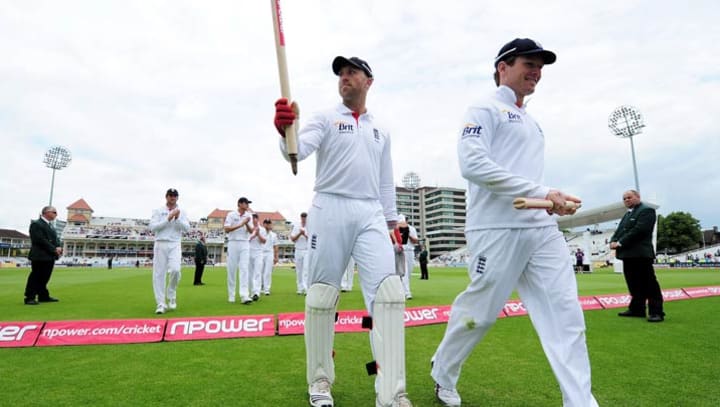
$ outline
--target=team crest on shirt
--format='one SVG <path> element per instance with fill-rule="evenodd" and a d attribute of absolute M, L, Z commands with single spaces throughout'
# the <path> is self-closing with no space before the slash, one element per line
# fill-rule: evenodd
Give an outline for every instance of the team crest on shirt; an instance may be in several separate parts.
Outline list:
<path fill-rule="evenodd" d="M 509 123 L 522 123 L 523 121 L 521 115 L 511 111 L 505 110 L 502 112 L 506 113 L 508 120 Z"/>
<path fill-rule="evenodd" d="M 483 127 L 479 125 L 471 123 L 467 123 L 464 127 L 463 129 L 461 138 L 474 137 L 479 137 L 482 135 L 482 131 Z"/>
<path fill-rule="evenodd" d="M 311 249 L 316 249 L 317 241 L 317 236 L 316 234 L 312 234 L 311 236 L 311 240 L 310 245 L 311 245 Z"/>
<path fill-rule="evenodd" d="M 337 129 L 339 135 L 340 134 L 350 134 L 354 133 L 354 126 L 353 124 L 342 121 L 336 121 L 334 124 Z"/>
<path fill-rule="evenodd" d="M 475 269 L 475 272 L 479 274 L 484 274 L 486 265 L 487 258 L 483 256 L 479 256 L 477 262 Z"/>
<path fill-rule="evenodd" d="M 374 128 L 373 130 L 375 143 L 376 142 L 380 142 L 380 134 L 378 130 L 378 129 Z"/>

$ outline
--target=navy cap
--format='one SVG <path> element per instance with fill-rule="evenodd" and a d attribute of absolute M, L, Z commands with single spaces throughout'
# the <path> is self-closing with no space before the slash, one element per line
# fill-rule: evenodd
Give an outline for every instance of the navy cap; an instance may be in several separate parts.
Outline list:
<path fill-rule="evenodd" d="M 339 75 L 340 69 L 348 65 L 353 66 L 363 71 L 368 77 L 372 78 L 373 76 L 372 70 L 367 62 L 357 57 L 346 58 L 342 56 L 337 56 L 333 61 L 332 66 L 333 72 L 337 75 Z"/>
<path fill-rule="evenodd" d="M 531 39 L 525 38 L 517 38 L 512 41 L 504 45 L 500 50 L 494 62 L 494 66 L 497 67 L 500 62 L 514 56 L 539 54 L 545 64 L 553 64 L 556 60 L 556 54 L 548 50 L 546 50 L 537 42 Z"/>
<path fill-rule="evenodd" d="M 166 196 L 178 196 L 179 194 L 177 190 L 173 188 L 171 188 L 166 191 Z"/>
<path fill-rule="evenodd" d="M 240 197 L 238 201 L 238 204 L 243 203 L 249 204 L 253 202 L 249 200 L 245 197 Z"/>

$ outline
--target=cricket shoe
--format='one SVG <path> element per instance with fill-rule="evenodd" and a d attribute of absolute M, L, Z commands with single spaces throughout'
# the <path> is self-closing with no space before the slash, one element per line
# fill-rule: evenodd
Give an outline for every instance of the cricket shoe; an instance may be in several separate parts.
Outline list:
<path fill-rule="evenodd" d="M 331 385 L 328 380 L 324 379 L 319 379 L 312 383 L 309 387 L 308 394 L 309 392 L 309 402 L 312 407 L 333 407 L 333 399 L 330 390 Z"/>
<path fill-rule="evenodd" d="M 403 393 L 396 395 L 391 404 L 387 405 L 381 404 L 379 400 L 376 399 L 376 407 L 412 407 L 412 404 L 408 398 L 406 393 Z"/>
<path fill-rule="evenodd" d="M 164 314 L 166 310 L 166 309 L 165 305 L 159 303 L 155 311 L 156 314 Z"/>
<path fill-rule="evenodd" d="M 170 299 L 168 303 L 168 309 L 171 310 L 176 310 L 177 308 L 177 304 L 175 299 Z"/>
<path fill-rule="evenodd" d="M 257 293 L 252 295 L 252 300 L 254 301 L 258 301 L 260 297 L 259 296 Z"/>
<path fill-rule="evenodd" d="M 449 407 L 457 407 L 461 406 L 461 399 L 459 393 L 455 389 L 451 389 L 445 388 L 436 383 L 435 386 L 435 393 L 437 398 L 444 406 Z"/>

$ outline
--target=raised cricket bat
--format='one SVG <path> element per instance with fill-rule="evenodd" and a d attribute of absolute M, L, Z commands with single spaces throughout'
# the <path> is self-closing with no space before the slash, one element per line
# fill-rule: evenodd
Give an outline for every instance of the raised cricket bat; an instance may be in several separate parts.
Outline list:
<path fill-rule="evenodd" d="M 284 32 L 282 24 L 282 15 L 279 0 L 271 0 L 274 33 L 279 77 L 282 97 L 287 98 L 289 103 L 291 103 L 291 97 L 285 50 L 285 41 Z M 297 175 L 297 157 L 298 153 L 297 146 L 297 137 L 296 120 L 292 125 L 285 128 L 285 139 L 288 155 L 290 159 L 291 167 L 293 174 Z"/>
<path fill-rule="evenodd" d="M 520 197 L 513 200 L 513 205 L 515 209 L 551 209 L 553 205 L 552 201 L 544 199 L 534 198 L 528 198 Z M 581 207 L 581 203 L 570 201 L 565 201 L 565 209 L 578 209 Z"/>

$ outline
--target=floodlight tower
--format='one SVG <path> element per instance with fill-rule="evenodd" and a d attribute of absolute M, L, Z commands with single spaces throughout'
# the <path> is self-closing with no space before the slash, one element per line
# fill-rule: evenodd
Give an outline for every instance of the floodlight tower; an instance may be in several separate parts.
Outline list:
<path fill-rule="evenodd" d="M 412 224 L 414 219 L 414 199 L 413 195 L 417 189 L 420 185 L 421 180 L 418 174 L 414 172 L 409 172 L 404 175 L 402 180 L 403 186 L 411 191 L 411 210 L 410 219 L 408 219 L 409 223 Z"/>
<path fill-rule="evenodd" d="M 644 125 L 642 116 L 638 110 L 631 106 L 624 105 L 615 109 L 610 116 L 608 120 L 608 126 L 612 134 L 621 138 L 629 138 L 630 140 L 632 159 L 634 172 L 635 188 L 637 192 L 640 192 L 635 154 L 633 136 L 641 133 Z"/>
<path fill-rule="evenodd" d="M 64 147 L 60 146 L 54 146 L 46 151 L 43 161 L 47 167 L 53 169 L 49 202 L 49 206 L 52 206 L 55 175 L 56 170 L 60 170 L 68 166 L 72 160 L 72 157 L 70 151 Z"/>

